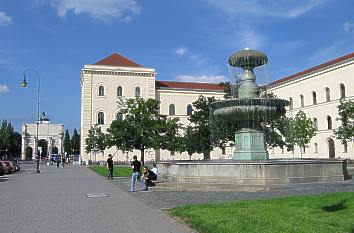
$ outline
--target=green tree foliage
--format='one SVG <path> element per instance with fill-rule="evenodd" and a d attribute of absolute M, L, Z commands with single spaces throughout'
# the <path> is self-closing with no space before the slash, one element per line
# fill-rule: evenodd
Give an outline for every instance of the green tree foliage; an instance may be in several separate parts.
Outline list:
<path fill-rule="evenodd" d="M 335 132 L 336 135 L 338 140 L 339 139 L 343 141 L 341 142 L 351 141 L 354 137 L 354 101 L 348 100 L 342 100 L 339 105 L 338 108 L 338 113 L 340 117 L 336 120 L 341 120 L 341 125 Z"/>
<path fill-rule="evenodd" d="M 217 100 L 213 97 L 209 97 L 199 96 L 198 100 L 193 103 L 193 108 L 195 109 L 189 119 L 192 124 L 193 130 L 191 128 L 187 128 L 188 130 L 188 134 L 185 134 L 185 138 L 183 141 L 185 142 L 189 140 L 195 142 L 195 145 L 192 147 L 186 146 L 186 149 L 203 154 L 204 159 L 210 159 L 210 153 L 213 149 L 213 144 L 211 132 L 210 121 L 209 122 L 210 114 L 210 104 Z"/>
<path fill-rule="evenodd" d="M 290 119 L 287 126 L 285 131 L 284 134 L 286 141 L 289 145 L 298 146 L 300 147 L 301 151 L 301 158 L 302 156 L 302 152 L 307 146 L 307 145 L 315 134 L 316 130 L 312 121 L 311 118 L 307 118 L 306 114 L 304 112 L 300 111 L 299 111 L 293 120 Z"/>
<path fill-rule="evenodd" d="M 65 133 L 63 145 L 64 149 L 64 153 L 65 152 L 68 154 L 66 155 L 70 155 L 72 151 L 71 148 L 71 144 L 70 135 L 68 129 L 67 129 Z"/>
<path fill-rule="evenodd" d="M 79 154 L 80 152 L 80 134 L 78 134 L 78 132 L 76 128 L 75 128 L 73 132 L 73 134 L 71 138 L 71 143 L 72 153 L 75 154 Z"/>
<path fill-rule="evenodd" d="M 8 158 L 15 158 L 15 157 L 20 155 L 21 153 L 21 134 L 18 134 L 20 133 L 14 131 L 14 128 L 11 123 L 6 120 L 2 120 L 0 130 L 0 157 L 3 157 L 8 156 Z"/>
<path fill-rule="evenodd" d="M 232 88 L 233 89 L 232 85 L 229 81 L 227 82 L 221 82 L 218 84 L 219 86 L 224 88 L 224 99 L 229 99 L 233 97 L 233 92 Z"/>
<path fill-rule="evenodd" d="M 101 127 L 98 127 L 96 124 L 89 129 L 87 138 L 85 140 L 86 145 L 85 149 L 87 153 L 89 153 L 96 150 L 101 151 L 103 154 L 104 152 L 104 151 L 107 147 L 107 136 L 106 134 L 102 132 Z"/>
<path fill-rule="evenodd" d="M 123 151 L 132 151 L 135 149 L 140 151 L 142 164 L 144 164 L 145 149 L 163 149 L 176 150 L 178 146 L 176 144 L 179 126 L 178 123 L 178 119 L 171 119 L 159 114 L 159 102 L 153 99 L 148 99 L 136 98 L 134 99 L 129 99 L 122 103 L 120 108 L 126 119 L 113 121 L 109 129 L 107 129 L 109 141 L 109 146 L 114 146 Z"/>

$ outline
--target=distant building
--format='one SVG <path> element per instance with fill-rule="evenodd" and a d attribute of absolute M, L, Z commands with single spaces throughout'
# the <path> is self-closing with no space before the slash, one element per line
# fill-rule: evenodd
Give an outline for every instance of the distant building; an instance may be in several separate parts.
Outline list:
<path fill-rule="evenodd" d="M 183 124 L 188 124 L 188 117 L 193 112 L 192 103 L 201 95 L 208 97 L 213 96 L 218 99 L 224 98 L 223 88 L 216 84 L 162 81 L 156 81 L 156 69 L 144 67 L 118 54 L 113 54 L 92 65 L 84 65 L 81 74 L 81 153 L 83 161 L 95 161 L 105 160 L 108 153 L 114 154 L 114 160 L 123 161 L 131 160 L 133 154 L 141 155 L 138 151 L 125 154 L 112 148 L 101 153 L 95 151 L 85 152 L 85 139 L 90 128 L 96 124 L 105 132 L 113 120 L 122 119 L 117 103 L 123 98 L 132 98 L 136 97 L 153 98 L 160 101 L 160 113 L 172 117 L 178 117 Z M 304 111 L 308 117 L 313 118 L 317 128 L 317 134 L 311 141 L 309 147 L 303 152 L 303 157 L 308 158 L 354 157 L 353 142 L 344 145 L 334 137 L 334 131 L 341 123 L 335 120 L 338 116 L 337 106 L 341 98 L 353 99 L 354 93 L 354 53 L 325 63 L 273 82 L 269 84 L 269 92 L 273 92 L 280 98 L 289 100 L 292 104 L 288 110 L 288 116 L 292 117 L 300 110 Z M 190 159 L 187 153 L 178 154 L 172 151 L 158 150 L 146 150 L 146 160 L 157 160 Z M 272 148 L 268 150 L 270 158 L 285 158 L 300 157 L 300 152 L 298 148 L 293 152 L 289 152 L 284 148 Z M 231 158 L 233 149 L 228 146 L 222 149 L 216 148 L 211 152 L 211 159 Z M 191 159 L 203 159 L 201 154 L 193 154 Z"/>
<path fill-rule="evenodd" d="M 302 158 L 354 158 L 354 146 L 353 141 L 348 143 L 343 144 L 340 140 L 336 139 L 334 132 L 342 123 L 336 119 L 339 117 L 337 107 L 340 103 L 340 99 L 354 100 L 354 52 L 297 73 L 273 82 L 269 84 L 269 92 L 273 92 L 277 97 L 289 100 L 290 104 L 287 110 L 287 117 L 295 117 L 296 113 L 301 110 L 306 113 L 306 115 L 312 119 L 316 128 L 316 135 L 311 141 L 303 153 Z M 280 147 L 268 150 L 271 159 L 280 157 L 289 158 L 295 157 L 299 158 L 301 155 L 299 147 L 293 152 Z"/>
<path fill-rule="evenodd" d="M 64 124 L 51 124 L 50 121 L 44 121 L 40 121 L 38 132 L 38 144 L 40 148 L 41 155 L 42 157 L 50 155 L 52 153 L 56 154 L 63 153 L 63 146 L 64 128 Z M 35 146 L 36 130 L 36 124 L 24 124 L 22 127 L 22 145 L 21 152 L 22 150 L 21 159 L 24 160 L 31 160 L 35 159 L 35 150 L 36 144 Z"/>
<path fill-rule="evenodd" d="M 188 124 L 188 117 L 193 112 L 192 102 L 196 101 L 201 94 L 207 97 L 213 96 L 217 98 L 222 98 L 224 94 L 223 89 L 216 84 L 181 82 L 159 81 L 155 80 L 157 75 L 155 69 L 144 67 L 118 54 L 114 54 L 92 65 L 85 65 L 81 73 L 81 153 L 83 161 L 91 160 L 95 161 L 105 160 L 108 153 L 114 154 L 114 159 L 121 161 L 131 160 L 133 154 L 141 155 L 139 151 L 125 154 L 112 148 L 102 153 L 94 151 L 90 153 L 85 153 L 85 138 L 87 137 L 89 129 L 96 124 L 101 127 L 103 132 L 109 127 L 112 121 L 124 117 L 120 113 L 117 104 L 121 98 L 130 98 L 141 97 L 146 99 L 151 98 L 160 101 L 160 113 L 172 117 L 178 117 L 183 124 Z M 145 155 L 147 160 L 190 159 L 187 153 L 180 154 L 173 152 L 161 150 L 147 150 Z M 228 154 L 225 150 L 215 149 L 211 156 L 215 158 L 223 157 L 227 157 L 227 154 L 231 155 L 231 148 L 228 148 Z M 201 159 L 202 155 L 194 154 L 192 158 L 197 159 Z"/>

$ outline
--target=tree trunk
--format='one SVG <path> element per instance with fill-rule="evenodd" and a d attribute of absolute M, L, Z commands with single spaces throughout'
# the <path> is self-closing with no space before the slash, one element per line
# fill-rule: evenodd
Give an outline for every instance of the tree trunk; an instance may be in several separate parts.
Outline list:
<path fill-rule="evenodd" d="M 210 151 L 204 151 L 203 154 L 204 160 L 210 160 Z"/>
<path fill-rule="evenodd" d="M 144 148 L 143 148 L 139 150 L 141 151 L 141 163 L 144 168 Z"/>

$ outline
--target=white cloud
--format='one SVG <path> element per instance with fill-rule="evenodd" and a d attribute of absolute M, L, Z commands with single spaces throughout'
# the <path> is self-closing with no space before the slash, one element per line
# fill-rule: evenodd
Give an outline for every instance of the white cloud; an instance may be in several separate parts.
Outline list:
<path fill-rule="evenodd" d="M 345 32 L 350 32 L 354 31 L 354 23 L 350 22 L 345 22 L 343 25 Z"/>
<path fill-rule="evenodd" d="M 67 12 L 72 12 L 77 15 L 82 14 L 87 14 L 94 18 L 107 22 L 113 19 L 113 18 L 117 18 L 125 22 L 129 22 L 131 19 L 131 15 L 136 15 L 140 14 L 141 8 L 134 0 L 51 0 L 52 6 L 56 8 L 57 12 L 60 17 L 64 17 L 69 13 Z"/>
<path fill-rule="evenodd" d="M 208 76 L 204 75 L 200 76 L 188 75 L 178 75 L 176 78 L 176 80 L 183 82 L 190 82 L 207 83 L 218 83 L 228 81 L 230 80 L 227 77 L 219 75 L 220 76 Z"/>
<path fill-rule="evenodd" d="M 242 0 L 204 0 L 225 12 L 233 15 L 237 15 L 238 18 L 242 18 L 244 16 L 263 16 L 285 18 L 291 19 L 296 18 L 309 12 L 313 9 L 323 3 L 327 0 L 297 0 L 299 1 L 280 0 L 276 1 L 272 0 L 250 0 L 246 1 Z"/>
<path fill-rule="evenodd" d="M 186 54 L 187 53 L 187 49 L 183 47 L 181 47 L 175 50 L 175 54 L 176 54 L 180 56 L 182 56 Z"/>
<path fill-rule="evenodd" d="M 11 23 L 12 21 L 11 17 L 9 16 L 4 12 L 0 11 L 0 26 L 1 26 Z"/>
<path fill-rule="evenodd" d="M 0 93 L 6 93 L 10 91 L 8 87 L 5 85 L 0 85 Z"/>

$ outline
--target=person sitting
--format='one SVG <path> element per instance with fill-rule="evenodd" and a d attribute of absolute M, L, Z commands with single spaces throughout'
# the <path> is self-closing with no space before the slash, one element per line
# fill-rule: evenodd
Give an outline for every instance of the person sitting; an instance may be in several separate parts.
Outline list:
<path fill-rule="evenodd" d="M 157 180 L 157 175 L 153 172 L 146 166 L 144 168 L 143 180 L 145 181 L 145 186 L 148 187 L 155 186 L 155 183 L 151 182 Z"/>
<path fill-rule="evenodd" d="M 156 163 L 154 163 L 151 165 L 154 167 L 150 170 L 153 172 L 157 175 L 158 174 L 158 170 L 156 166 Z"/>

